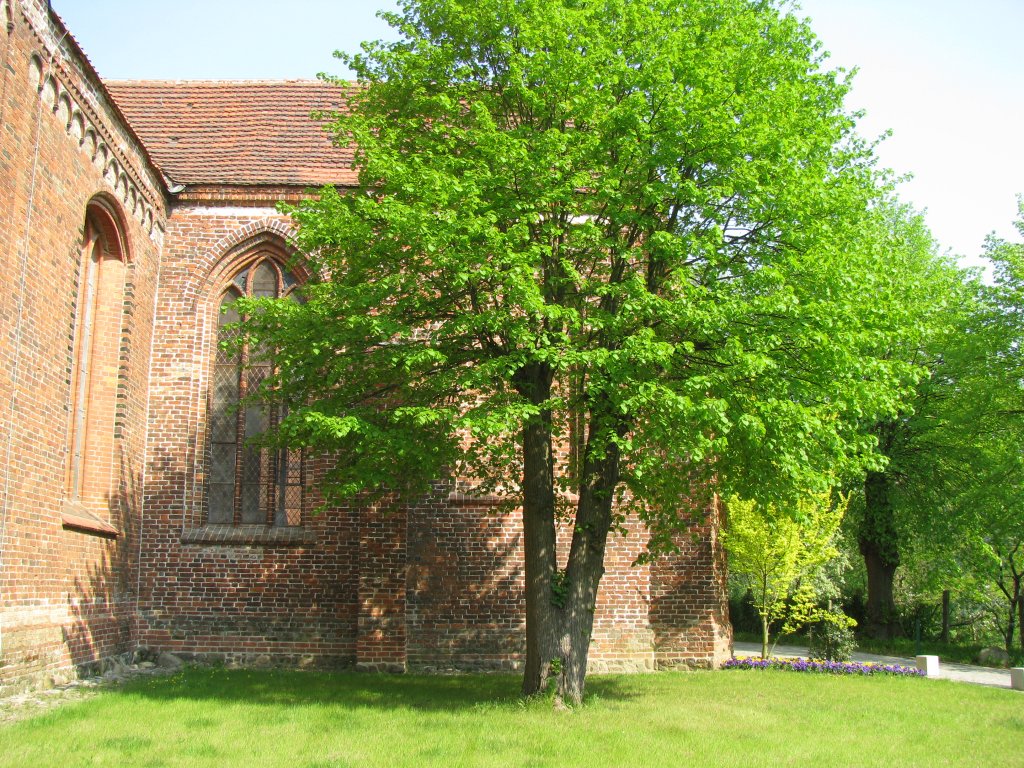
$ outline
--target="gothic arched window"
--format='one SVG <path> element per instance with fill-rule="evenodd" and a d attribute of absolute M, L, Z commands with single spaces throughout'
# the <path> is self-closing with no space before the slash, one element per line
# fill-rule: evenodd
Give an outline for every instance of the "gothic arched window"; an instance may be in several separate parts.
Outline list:
<path fill-rule="evenodd" d="M 250 349 L 226 350 L 221 343 L 228 340 L 232 324 L 240 319 L 234 304 L 239 297 L 298 298 L 294 291 L 298 281 L 271 256 L 261 256 L 240 271 L 219 297 L 215 355 L 209 406 L 209 482 L 207 523 L 217 525 L 299 526 L 302 522 L 304 466 L 302 450 L 281 450 L 253 445 L 252 439 L 278 423 L 282 415 L 279 407 L 260 404 L 239 405 L 248 393 L 254 392 L 271 372 L 271 362 L 264 360 L 250 361 Z"/>
<path fill-rule="evenodd" d="M 68 440 L 68 458 L 65 482 L 66 501 L 77 507 L 93 512 L 105 510 L 112 491 L 117 391 L 122 355 L 122 337 L 124 314 L 127 244 L 115 209 L 103 199 L 95 198 L 87 207 L 84 226 L 76 310 Z"/>

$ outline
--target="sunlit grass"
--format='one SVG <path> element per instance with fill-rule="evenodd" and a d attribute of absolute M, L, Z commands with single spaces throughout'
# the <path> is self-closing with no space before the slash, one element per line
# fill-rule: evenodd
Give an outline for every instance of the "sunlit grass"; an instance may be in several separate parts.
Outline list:
<path fill-rule="evenodd" d="M 1018 764 L 1024 742 L 1024 696 L 1016 692 L 924 679 L 836 677 L 762 671 L 591 677 L 586 705 L 574 712 L 556 713 L 547 699 L 524 702 L 517 697 L 518 679 L 506 676 L 422 677 L 207 670 L 191 669 L 171 679 L 149 679 L 0 729 L 0 766 L 287 766 L 291 768 L 336 768 L 342 766 L 746 766 L 759 765 L 860 766 L 985 766 Z"/>

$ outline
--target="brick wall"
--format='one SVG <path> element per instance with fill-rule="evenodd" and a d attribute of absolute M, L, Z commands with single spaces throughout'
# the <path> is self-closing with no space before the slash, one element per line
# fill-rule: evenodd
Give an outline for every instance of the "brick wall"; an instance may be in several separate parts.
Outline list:
<path fill-rule="evenodd" d="M 1 26 L 0 173 L 0 405 L 0 688 L 63 677 L 76 665 L 85 665 L 128 648 L 130 640 L 145 434 L 148 359 L 165 202 L 162 187 L 134 136 L 125 129 L 91 70 L 57 22 L 48 17 L 44 3 L 14 2 L 10 7 L 10 26 Z M 97 372 L 114 383 L 89 412 L 96 438 L 88 461 L 96 503 L 93 513 L 118 531 L 115 537 L 66 525 L 67 481 L 72 372 L 83 260 L 82 241 L 87 205 L 99 195 L 118 216 L 130 258 L 122 264 L 121 285 L 108 290 L 103 325 L 114 338 L 101 339 Z"/>
<path fill-rule="evenodd" d="M 517 669 L 525 654 L 525 612 L 520 511 L 453 492 L 449 485 L 439 485 L 431 498 L 411 509 L 408 514 L 407 649 L 409 667 L 423 670 L 472 669 L 480 670 Z M 677 666 L 715 666 L 728 657 L 732 637 L 727 618 L 724 554 L 716 537 L 716 519 L 699 518 L 689 533 L 679 536 L 680 552 L 649 565 L 633 565 L 647 543 L 644 525 L 632 517 L 609 539 L 595 617 L 589 663 L 591 672 L 638 672 Z M 572 530 L 565 524 L 559 529 L 558 546 L 562 567 L 568 554 Z"/>
<path fill-rule="evenodd" d="M 42 1 L 22 0 L 10 4 L 12 27 L 0 26 L 0 201 L 0 638 L 0 688 L 54 679 L 139 644 L 229 663 L 334 666 L 386 669 L 514 668 L 523 657 L 523 595 L 519 514 L 439 485 L 427 499 L 407 507 L 359 504 L 313 514 L 320 500 L 311 492 L 304 502 L 303 525 L 295 528 L 207 525 L 207 413 L 220 291 L 254 253 L 290 256 L 290 223 L 271 207 L 274 200 L 301 196 L 295 187 L 190 186 L 170 200 L 162 180 L 86 60 Z M 681 541 L 681 554 L 650 566 L 632 567 L 645 536 L 637 523 L 612 537 L 595 620 L 592 669 L 646 670 L 662 665 L 715 663 L 728 645 L 723 560 L 713 519 Z M 106 382 L 85 423 L 92 432 L 85 497 L 72 505 L 68 492 L 69 445 L 76 375 L 76 328 L 81 327 L 84 226 L 87 206 L 99 196 L 114 214 L 126 245 L 100 315 L 95 374 Z M 321 461 L 309 461 L 308 484 L 314 487 L 325 470 Z"/>
<path fill-rule="evenodd" d="M 722 513 L 720 503 L 716 501 L 703 517 L 695 520 L 691 534 L 677 537 L 678 554 L 662 557 L 652 566 L 650 605 L 650 620 L 653 633 L 656 663 L 659 668 L 688 667 L 714 667 L 730 657 L 732 642 L 732 630 L 728 615 L 727 568 L 725 551 L 718 535 Z"/>
<path fill-rule="evenodd" d="M 398 672 L 405 671 L 407 666 L 407 599 L 406 584 L 409 510 L 402 505 L 386 501 L 361 508 L 359 524 L 358 616 L 355 655 L 356 667 L 361 670 Z"/>
<path fill-rule="evenodd" d="M 290 254 L 288 221 L 263 203 L 255 189 L 252 205 L 243 205 L 245 198 L 225 202 L 214 196 L 180 202 L 168 219 L 150 381 L 149 439 L 140 593 L 138 642 L 152 647 L 239 664 L 346 666 L 355 662 L 359 603 L 366 595 L 367 584 L 360 580 L 361 545 L 377 539 L 368 533 L 365 510 L 354 507 L 314 515 L 317 498 L 306 498 L 303 526 L 297 530 L 206 525 L 206 452 L 208 399 L 220 292 L 254 254 L 269 252 L 284 258 Z M 310 463 L 310 483 L 315 485 L 323 467 Z"/>
<path fill-rule="evenodd" d="M 452 492 L 450 485 L 439 484 L 433 496 L 410 511 L 407 591 L 408 651 L 410 667 L 418 669 L 511 669 L 520 662 L 525 648 L 522 548 L 520 514 Z"/>

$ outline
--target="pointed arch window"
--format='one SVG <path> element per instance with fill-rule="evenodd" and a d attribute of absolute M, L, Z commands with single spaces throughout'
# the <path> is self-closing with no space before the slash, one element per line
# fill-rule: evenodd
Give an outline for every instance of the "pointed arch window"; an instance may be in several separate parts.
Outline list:
<path fill-rule="evenodd" d="M 224 350 L 222 342 L 229 340 L 232 325 L 240 319 L 234 304 L 242 296 L 298 299 L 296 292 L 297 279 L 273 257 L 266 255 L 258 258 L 239 272 L 219 296 L 215 355 L 209 404 L 209 471 L 207 523 L 213 525 L 258 525 L 290 527 L 302 525 L 305 478 L 305 464 L 302 450 L 275 449 L 253 445 L 252 438 L 277 425 L 283 414 L 279 406 L 260 404 L 239 405 L 245 397 L 256 390 L 272 371 L 271 363 L 265 360 L 257 361 L 248 346 L 238 350 Z"/>
<path fill-rule="evenodd" d="M 112 496 L 118 387 L 122 358 L 122 341 L 125 312 L 125 286 L 128 255 L 127 243 L 119 216 L 113 205 L 100 198 L 94 198 L 87 206 L 83 232 L 74 329 L 73 361 L 70 385 L 70 405 L 65 483 L 64 524 L 106 534 L 117 533 L 108 521 Z"/>

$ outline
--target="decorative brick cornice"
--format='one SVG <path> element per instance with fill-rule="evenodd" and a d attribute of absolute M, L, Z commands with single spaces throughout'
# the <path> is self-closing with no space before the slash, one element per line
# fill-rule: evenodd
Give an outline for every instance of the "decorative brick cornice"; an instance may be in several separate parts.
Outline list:
<path fill-rule="evenodd" d="M 176 208 L 198 203 L 228 204 L 232 205 L 257 207 L 270 205 L 275 207 L 278 202 L 295 203 L 316 197 L 318 193 L 316 189 L 303 185 L 239 185 L 206 184 L 202 185 L 189 185 L 175 196 Z"/>
<path fill-rule="evenodd" d="M 33 14 L 25 3 L 19 3 L 21 13 L 41 52 L 33 55 L 29 64 L 39 95 L 60 121 L 68 136 L 100 171 L 130 216 L 137 219 L 152 239 L 159 240 L 166 211 L 166 191 L 144 146 L 116 105 L 85 55 L 57 17 L 51 13 Z M 124 131 L 128 143 L 149 166 L 146 170 L 122 147 L 123 140 L 109 125 L 113 121 Z M 66 44 L 82 72 L 75 71 L 61 49 Z M 101 113 L 100 104 L 111 111 L 113 120 Z M 86 83 L 94 90 L 88 94 L 80 83 Z"/>

